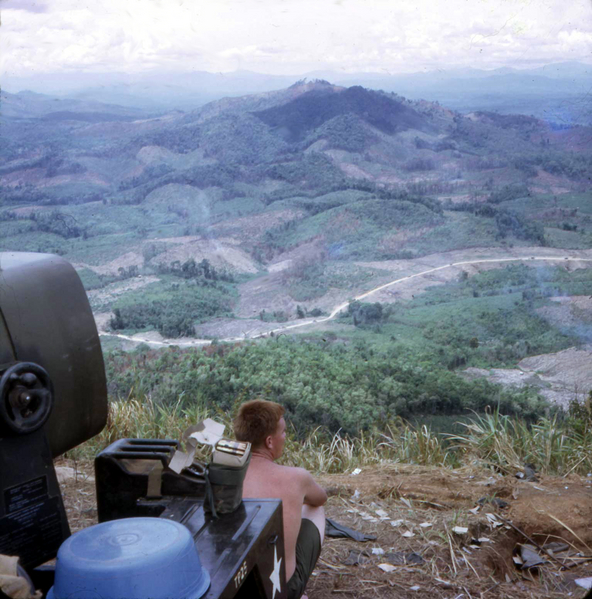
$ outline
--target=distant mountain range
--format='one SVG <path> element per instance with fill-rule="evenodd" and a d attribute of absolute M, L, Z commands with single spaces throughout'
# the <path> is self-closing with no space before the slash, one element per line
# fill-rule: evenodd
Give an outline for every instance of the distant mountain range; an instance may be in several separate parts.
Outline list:
<path fill-rule="evenodd" d="M 2 92 L 2 112 L 4 143 L 0 153 L 4 160 L 5 183 L 12 190 L 10 203 L 21 203 L 19 185 L 31 185 L 39 189 L 39 203 L 76 201 L 82 185 L 85 202 L 96 196 L 117 204 L 140 204 L 155 190 L 172 184 L 199 188 L 220 187 L 230 197 L 242 197 L 247 190 L 268 203 L 305 191 L 316 192 L 342 186 L 344 180 L 367 180 L 383 185 L 412 186 L 420 180 L 432 181 L 441 177 L 448 182 L 460 179 L 459 173 L 476 170 L 480 179 L 488 169 L 515 162 L 517 153 L 530 156 L 518 172 L 518 179 L 537 174 L 531 163 L 553 137 L 558 147 L 578 151 L 589 130 L 582 127 L 566 136 L 553 133 L 560 129 L 528 116 L 508 116 L 477 110 L 465 116 L 435 102 L 407 99 L 401 95 L 354 86 L 344 87 L 318 79 L 310 82 L 300 81 L 284 89 L 243 96 L 223 98 L 188 111 L 171 111 L 163 115 L 89 100 L 57 99 L 29 92 Z"/>
<path fill-rule="evenodd" d="M 206 245 L 215 240 L 206 257 L 216 266 L 254 274 L 272 261 L 293 261 L 307 267 L 326 257 L 339 261 L 401 259 L 464 247 L 496 246 L 505 241 L 519 245 L 547 243 L 547 238 L 576 248 L 589 242 L 572 221 L 573 206 L 583 206 L 579 195 L 559 210 L 552 197 L 586 192 L 592 159 L 589 150 L 592 127 L 556 127 L 530 116 L 474 111 L 465 115 L 434 102 L 407 99 L 398 94 L 316 80 L 302 81 L 280 90 L 220 99 L 192 110 L 150 116 L 131 109 L 71 99 L 58 100 L 36 94 L 3 92 L 2 143 L 0 147 L 0 232 L 4 248 L 59 252 L 78 263 L 100 254 L 106 262 L 128 254 L 136 257 L 125 268 L 153 258 L 171 264 L 194 254 L 164 252 L 162 244 L 181 237 Z M 532 201 L 533 223 L 516 215 L 514 201 L 527 199 L 532 192 L 547 202 L 545 211 Z M 310 289 L 287 303 L 317 297 Z M 299 280 L 300 274 L 286 273 L 287 280 Z M 30 219 L 32 209 L 43 215 Z"/>
<path fill-rule="evenodd" d="M 47 95 L 29 91 L 22 91 L 16 94 L 9 93 L 4 90 L 0 92 L 0 116 L 10 118 L 38 118 L 45 117 L 51 114 L 60 114 L 64 116 L 72 112 L 76 113 L 79 121 L 81 113 L 93 114 L 91 119 L 96 122 L 100 115 L 109 115 L 110 120 L 138 118 L 144 114 L 144 110 L 113 104 L 107 104 L 96 100 L 78 99 L 66 97 L 52 97 Z"/>
<path fill-rule="evenodd" d="M 592 112 L 586 95 L 592 86 L 592 66 L 575 62 L 566 62 L 525 70 L 506 68 L 493 70 L 465 69 L 438 70 L 411 74 L 315 72 L 305 74 L 301 77 L 268 75 L 244 71 L 230 73 L 188 72 L 171 72 L 130 75 L 121 73 L 52 75 L 48 74 L 26 79 L 10 79 L 4 82 L 4 89 L 11 91 L 28 89 L 68 99 L 114 104 L 156 112 L 174 109 L 191 110 L 217 99 L 255 94 L 285 88 L 300 80 L 324 79 L 345 87 L 360 85 L 367 88 L 397 93 L 408 98 L 435 101 L 458 111 L 491 110 L 503 113 L 526 113 L 548 121 L 566 124 L 587 124 L 591 122 Z"/>

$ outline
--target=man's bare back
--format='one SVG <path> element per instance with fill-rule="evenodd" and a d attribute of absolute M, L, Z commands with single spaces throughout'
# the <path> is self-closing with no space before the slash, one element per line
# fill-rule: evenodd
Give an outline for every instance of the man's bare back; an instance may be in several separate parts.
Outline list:
<path fill-rule="evenodd" d="M 324 538 L 325 520 L 323 506 L 327 500 L 327 494 L 314 480 L 311 474 L 304 469 L 284 466 L 275 463 L 282 455 L 286 437 L 286 424 L 282 415 L 285 410 L 278 404 L 262 400 L 251 400 L 240 407 L 234 423 L 235 433 L 238 440 L 252 442 L 252 455 L 243 485 L 243 498 L 277 498 L 282 500 L 284 529 L 285 571 L 288 588 L 288 599 L 306 599 L 305 588 L 320 553 Z"/>
<path fill-rule="evenodd" d="M 282 500 L 283 509 L 286 580 L 290 579 L 295 569 L 295 547 L 301 523 L 303 504 L 315 507 L 323 505 L 326 500 L 326 494 L 316 483 L 310 474 L 304 469 L 278 465 L 264 457 L 260 457 L 254 452 L 243 485 L 243 498 L 278 498 Z"/>

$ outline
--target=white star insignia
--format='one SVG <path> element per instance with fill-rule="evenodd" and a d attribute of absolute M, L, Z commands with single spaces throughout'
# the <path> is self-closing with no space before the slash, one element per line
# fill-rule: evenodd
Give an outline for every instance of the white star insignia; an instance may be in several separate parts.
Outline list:
<path fill-rule="evenodd" d="M 276 592 L 281 592 L 280 570 L 281 564 L 283 558 L 277 559 L 277 547 L 274 547 L 274 568 L 270 576 L 270 580 L 273 586 L 272 599 L 274 599 Z"/>

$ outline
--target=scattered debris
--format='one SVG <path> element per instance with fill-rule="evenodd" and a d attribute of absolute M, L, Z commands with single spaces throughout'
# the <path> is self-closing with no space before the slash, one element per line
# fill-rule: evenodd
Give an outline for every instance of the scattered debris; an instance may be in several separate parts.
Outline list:
<path fill-rule="evenodd" d="M 452 528 L 452 530 L 453 532 L 458 535 L 464 535 L 468 534 L 469 530 L 467 527 L 456 526 Z"/>
<path fill-rule="evenodd" d="M 575 579 L 575 584 L 581 587 L 588 590 L 592 589 L 592 577 L 586 577 L 588 578 L 583 578 Z"/>
<path fill-rule="evenodd" d="M 491 528 L 499 527 L 503 525 L 503 523 L 495 514 L 491 513 L 487 513 L 486 516 L 487 519 Z"/>
<path fill-rule="evenodd" d="M 405 561 L 407 565 L 420 565 L 424 563 L 424 560 L 422 556 L 416 553 L 413 552 L 408 554 L 405 557 Z"/>
<path fill-rule="evenodd" d="M 446 589 L 449 589 L 453 587 L 452 583 L 451 583 L 440 578 L 436 577 L 434 580 L 438 583 L 438 585 Z"/>
<path fill-rule="evenodd" d="M 419 554 L 414 552 L 408 553 L 397 551 L 395 552 L 390 552 L 385 554 L 384 558 L 390 563 L 397 566 L 407 566 L 422 565 L 424 561 L 423 557 Z"/>
<path fill-rule="evenodd" d="M 325 526 L 325 535 L 329 537 L 338 538 L 350 538 L 359 542 L 364 542 L 372 540 L 376 540 L 376 536 L 362 533 L 326 517 Z"/>
<path fill-rule="evenodd" d="M 451 471 L 414 465 L 395 464 L 364 470 L 354 479 L 348 474 L 320 476 L 321 485 L 335 488 L 326 506 L 326 514 L 343 522 L 335 538 L 327 538 L 315 574 L 309 581 L 309 595 L 321 599 L 352 597 L 363 599 L 387 599 L 400 596 L 461 598 L 556 599 L 569 596 L 580 599 L 592 588 L 592 548 L 592 531 L 590 527 L 590 491 L 586 489 L 592 478 L 571 474 L 569 480 L 544 475 L 540 486 L 514 478 L 513 472 L 501 477 L 473 467 Z M 93 487 L 82 474 L 92 474 L 92 464 L 62 460 L 59 465 L 74 466 L 79 473 L 77 481 L 69 480 L 63 486 L 69 518 L 74 530 L 90 525 L 96 517 Z M 498 498 L 510 503 L 506 509 L 489 500 Z M 459 536 L 452 527 L 468 530 Z M 357 540 L 375 541 L 369 545 L 360 545 Z M 486 489 L 478 483 L 488 479 Z M 358 537 L 343 533 L 351 529 Z M 372 552 L 372 546 L 385 552 Z"/>
<path fill-rule="evenodd" d="M 496 497 L 482 497 L 476 502 L 481 506 L 488 504 L 500 509 L 504 509 L 509 506 L 508 502 Z"/>
<path fill-rule="evenodd" d="M 561 553 L 569 549 L 569 545 L 565 543 L 559 542 L 549 542 L 551 543 L 546 543 L 543 547 L 546 551 L 555 554 Z"/>
<path fill-rule="evenodd" d="M 62 484 L 68 481 L 76 478 L 77 472 L 74 468 L 66 466 L 59 466 L 55 468 L 58 482 Z"/>
<path fill-rule="evenodd" d="M 369 555 L 364 551 L 360 551 L 350 550 L 349 555 L 341 562 L 345 565 L 353 566 L 356 565 L 362 565 L 371 561 Z"/>
<path fill-rule="evenodd" d="M 523 471 L 520 471 L 515 474 L 516 478 L 529 482 L 538 482 L 539 480 L 536 474 L 535 468 L 533 464 L 525 464 Z"/>
<path fill-rule="evenodd" d="M 396 568 L 395 566 L 387 563 L 382 563 L 378 565 L 378 568 L 388 573 L 389 573 L 395 570 Z"/>
<path fill-rule="evenodd" d="M 385 555 L 385 559 L 390 563 L 397 566 L 402 566 L 406 565 L 405 553 L 401 552 L 390 552 Z"/>
<path fill-rule="evenodd" d="M 547 562 L 541 557 L 537 551 L 537 548 L 528 544 L 520 545 L 520 544 L 515 547 L 513 560 L 516 565 L 522 570 L 532 569 Z"/>

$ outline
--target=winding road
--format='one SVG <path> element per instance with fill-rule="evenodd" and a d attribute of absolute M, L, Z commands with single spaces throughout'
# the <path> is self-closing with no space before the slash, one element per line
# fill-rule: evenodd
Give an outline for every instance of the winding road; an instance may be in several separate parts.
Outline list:
<path fill-rule="evenodd" d="M 413 279 L 450 268 L 490 263 L 530 262 L 535 261 L 554 262 L 565 261 L 592 262 L 592 258 L 587 258 L 564 256 L 530 256 L 503 258 L 494 258 L 454 262 L 402 277 L 376 287 L 353 298 L 355 300 L 363 300 L 378 292 L 396 285 L 404 283 Z M 315 324 L 323 323 L 333 320 L 340 312 L 348 307 L 350 300 L 335 307 L 328 316 L 312 319 L 302 319 L 296 323 L 274 328 L 249 337 L 249 331 L 238 337 L 220 339 L 221 342 L 235 342 L 262 338 Z M 151 346 L 164 347 L 170 346 L 187 347 L 199 347 L 211 344 L 212 340 L 208 339 L 173 339 L 155 340 L 137 335 L 131 336 L 101 331 L 99 335 L 113 337 L 138 343 L 145 343 Z"/>

